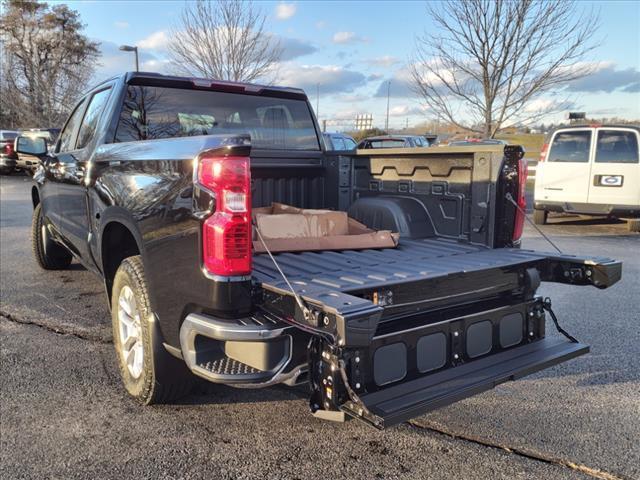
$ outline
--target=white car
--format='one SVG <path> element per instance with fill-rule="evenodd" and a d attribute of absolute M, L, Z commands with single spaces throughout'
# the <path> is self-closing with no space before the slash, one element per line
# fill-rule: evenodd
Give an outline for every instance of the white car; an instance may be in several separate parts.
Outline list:
<path fill-rule="evenodd" d="M 534 199 L 534 221 L 538 224 L 546 224 L 548 212 L 567 212 L 580 214 L 631 217 L 640 215 L 640 163 L 638 146 L 640 142 L 640 126 L 624 125 L 586 125 L 559 128 L 552 133 L 548 142 L 543 148 L 536 172 Z"/>

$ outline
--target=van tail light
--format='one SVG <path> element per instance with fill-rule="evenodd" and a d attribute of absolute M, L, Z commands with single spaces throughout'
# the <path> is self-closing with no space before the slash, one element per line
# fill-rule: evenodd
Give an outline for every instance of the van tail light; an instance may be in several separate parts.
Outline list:
<path fill-rule="evenodd" d="M 522 236 L 525 218 L 526 204 L 526 186 L 528 173 L 527 160 L 523 158 L 518 160 L 517 169 L 518 177 L 517 184 L 518 188 L 516 201 L 519 208 L 515 210 L 514 222 L 514 226 L 512 238 L 513 243 L 519 241 Z"/>
<path fill-rule="evenodd" d="M 199 158 L 197 169 L 198 182 L 215 195 L 215 211 L 203 223 L 202 232 L 203 264 L 209 274 L 224 276 L 239 276 L 251 274 L 252 264 L 252 231 L 251 226 L 250 157 L 231 156 L 227 157 L 204 157 Z"/>
<path fill-rule="evenodd" d="M 541 163 L 545 161 L 548 152 L 549 144 L 547 143 L 546 142 L 543 146 L 541 151 L 540 154 L 538 162 Z"/>
<path fill-rule="evenodd" d="M 6 143 L 4 148 L 5 152 L 3 152 L 7 155 L 11 155 L 14 153 L 14 149 L 13 144 L 9 142 L 10 143 Z"/>

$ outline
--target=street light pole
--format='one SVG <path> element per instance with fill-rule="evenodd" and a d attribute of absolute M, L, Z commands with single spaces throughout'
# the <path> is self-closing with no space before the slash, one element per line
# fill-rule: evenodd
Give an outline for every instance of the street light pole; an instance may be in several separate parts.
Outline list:
<path fill-rule="evenodd" d="M 139 70 L 138 46 L 121 45 L 118 50 L 130 52 L 134 52 L 135 56 L 135 62 L 136 72 L 140 71 Z"/>
<path fill-rule="evenodd" d="M 390 86 L 391 80 L 388 81 L 387 96 L 387 105 L 386 116 L 385 129 L 386 133 L 390 133 L 388 132 L 389 126 L 389 115 L 390 95 Z"/>

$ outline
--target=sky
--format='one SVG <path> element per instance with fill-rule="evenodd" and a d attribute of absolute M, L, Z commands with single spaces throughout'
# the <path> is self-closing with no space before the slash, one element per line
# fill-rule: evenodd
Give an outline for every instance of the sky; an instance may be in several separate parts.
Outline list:
<path fill-rule="evenodd" d="M 279 67 L 278 85 L 304 88 L 314 107 L 318 104 L 318 118 L 329 121 L 328 130 L 340 131 L 351 128 L 356 114 L 372 114 L 376 126 L 384 127 L 387 105 L 387 83 L 390 79 L 390 127 L 395 128 L 414 125 L 429 119 L 429 112 L 422 107 L 420 100 L 408 87 L 408 66 L 415 47 L 415 37 L 435 30 L 427 14 L 425 1 L 363 1 L 318 2 L 314 1 L 276 2 L 259 1 L 254 3 L 266 14 L 266 29 L 279 39 L 284 49 L 283 59 Z M 600 10 L 601 26 L 597 34 L 600 44 L 586 60 L 594 64 L 595 73 L 568 86 L 563 94 L 571 102 L 573 111 L 585 111 L 592 117 L 618 117 L 640 120 L 640 1 L 611 1 L 593 2 L 581 1 L 581 6 Z M 140 52 L 141 70 L 171 73 L 166 51 L 172 29 L 179 28 L 180 13 L 184 6 L 183 1 L 77 1 L 61 1 L 79 12 L 89 37 L 101 43 L 101 65 L 96 72 L 96 81 L 134 68 L 133 54 L 117 50 L 121 44 L 137 45 Z M 556 122 L 564 118 L 565 112 L 543 119 Z M 557 101 L 550 95 L 537 100 L 542 103 Z"/>

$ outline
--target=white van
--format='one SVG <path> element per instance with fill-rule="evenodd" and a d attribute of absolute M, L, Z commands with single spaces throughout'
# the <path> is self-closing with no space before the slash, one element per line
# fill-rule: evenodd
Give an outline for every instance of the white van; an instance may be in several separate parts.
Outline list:
<path fill-rule="evenodd" d="M 640 161 L 639 156 L 640 126 L 622 125 L 585 125 L 559 128 L 552 133 L 547 144 L 543 148 L 536 170 L 534 201 L 534 221 L 538 224 L 546 224 L 548 212 L 567 212 L 580 214 L 631 217 L 640 215 Z"/>

